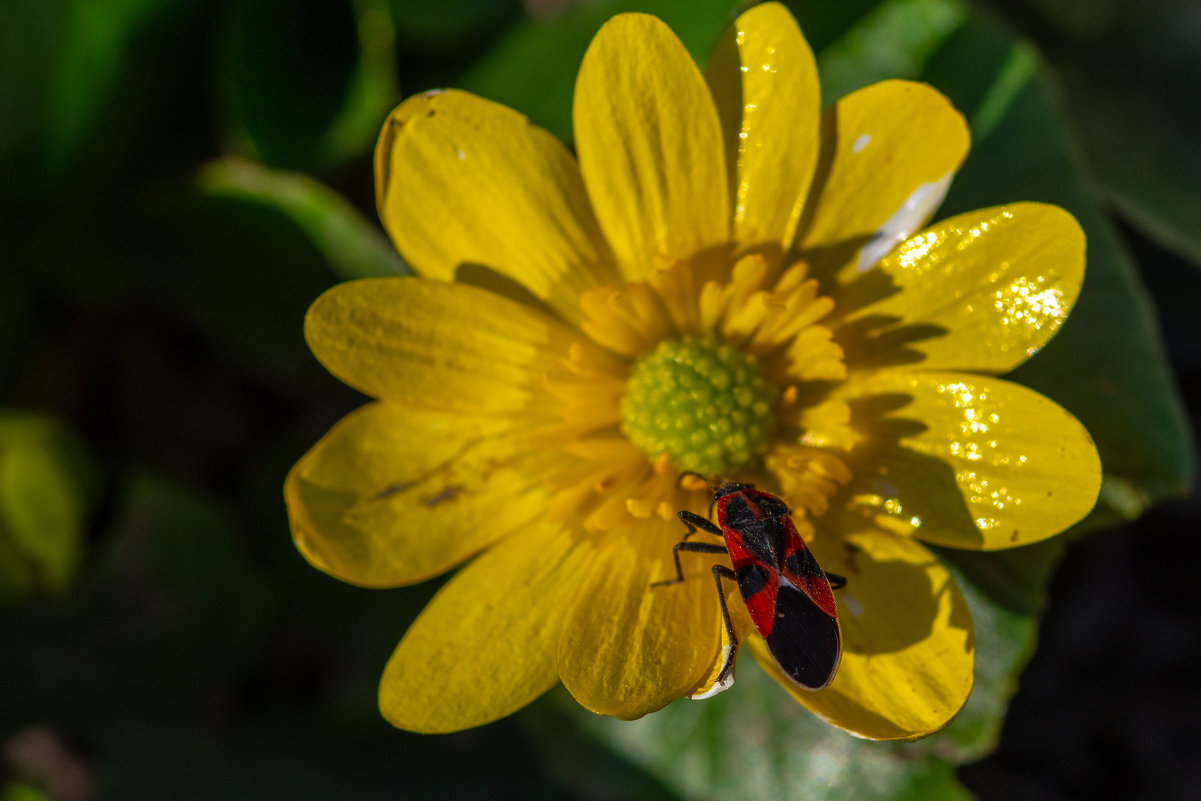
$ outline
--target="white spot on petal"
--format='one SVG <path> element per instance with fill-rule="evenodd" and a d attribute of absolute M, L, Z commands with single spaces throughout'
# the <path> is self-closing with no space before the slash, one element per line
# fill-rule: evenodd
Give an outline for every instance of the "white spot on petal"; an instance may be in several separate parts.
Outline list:
<path fill-rule="evenodd" d="M 897 245 L 926 223 L 945 197 L 955 172 L 949 172 L 939 180 L 919 185 L 902 203 L 898 209 L 878 228 L 870 241 L 860 249 L 856 269 L 861 273 L 874 266 Z"/>
<path fill-rule="evenodd" d="M 862 134 L 856 138 L 852 145 L 852 153 L 858 153 L 864 149 L 869 143 L 871 139 L 870 134 Z"/>

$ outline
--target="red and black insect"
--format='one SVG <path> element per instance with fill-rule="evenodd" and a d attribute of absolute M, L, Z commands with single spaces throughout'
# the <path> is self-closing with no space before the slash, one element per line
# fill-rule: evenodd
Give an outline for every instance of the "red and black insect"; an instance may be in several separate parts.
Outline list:
<path fill-rule="evenodd" d="M 824 572 L 799 535 L 791 519 L 789 508 L 780 498 L 746 484 L 728 481 L 714 488 L 717 524 L 693 512 L 681 511 L 677 515 L 689 530 L 684 539 L 672 548 L 678 577 L 651 586 L 673 585 L 684 581 L 679 555 L 681 551 L 711 554 L 729 553 L 733 568 L 715 564 L 712 570 L 731 647 L 726 651 L 714 693 L 730 686 L 738 642 L 722 589 L 722 578 L 736 580 L 751 619 L 778 666 L 804 690 L 817 691 L 830 685 L 841 659 L 841 638 L 833 590 L 845 586 L 846 578 Z M 725 545 L 687 541 L 698 530 L 724 538 Z"/>

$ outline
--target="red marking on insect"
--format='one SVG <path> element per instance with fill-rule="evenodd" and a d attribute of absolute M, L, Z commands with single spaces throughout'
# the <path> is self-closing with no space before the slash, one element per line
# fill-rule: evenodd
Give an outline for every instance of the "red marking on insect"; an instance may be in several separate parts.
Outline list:
<path fill-rule="evenodd" d="M 728 688 L 733 681 L 733 669 L 738 643 L 722 589 L 722 578 L 736 581 L 752 622 L 765 641 L 775 662 L 802 690 L 817 691 L 831 684 L 841 660 L 841 638 L 833 589 L 846 586 L 844 577 L 824 573 L 798 533 L 786 505 L 780 498 L 746 484 L 727 482 L 713 488 L 717 523 L 685 510 L 677 513 L 689 532 L 672 550 L 678 577 L 651 586 L 671 585 L 684 581 L 679 559 L 680 551 L 712 554 L 729 553 L 732 568 L 716 564 L 712 568 L 730 647 L 725 654 L 716 685 L 701 698 Z M 687 541 L 697 530 L 724 538 L 724 545 Z"/>

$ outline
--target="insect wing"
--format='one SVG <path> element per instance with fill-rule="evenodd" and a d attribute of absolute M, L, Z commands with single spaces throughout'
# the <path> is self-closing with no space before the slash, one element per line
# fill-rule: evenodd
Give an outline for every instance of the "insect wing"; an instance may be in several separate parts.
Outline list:
<path fill-rule="evenodd" d="M 727 527 L 723 531 L 726 547 L 731 560 L 739 590 L 752 621 L 763 637 L 770 631 L 774 618 L 774 611 L 778 580 L 778 574 L 768 566 L 759 561 L 748 551 L 739 531 Z"/>
<path fill-rule="evenodd" d="M 833 679 L 841 659 L 841 641 L 838 620 L 826 614 L 803 592 L 799 590 L 785 578 L 781 578 L 775 605 L 776 622 L 766 640 L 769 650 L 778 666 L 802 688 L 808 690 L 818 690 L 828 686 Z"/>
<path fill-rule="evenodd" d="M 785 557 L 774 604 L 775 621 L 765 638 L 770 652 L 781 669 L 806 690 L 818 690 L 828 686 L 833 679 L 841 660 L 841 638 L 834 597 L 827 578 L 797 533 L 791 519 L 784 518 L 788 531 Z"/>

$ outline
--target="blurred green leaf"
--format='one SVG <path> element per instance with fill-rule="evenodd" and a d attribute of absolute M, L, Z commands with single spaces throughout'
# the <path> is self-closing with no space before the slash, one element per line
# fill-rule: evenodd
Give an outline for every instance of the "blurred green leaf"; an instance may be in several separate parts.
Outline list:
<path fill-rule="evenodd" d="M 988 124 L 975 132 L 973 151 L 955 181 L 940 216 L 1011 201 L 1032 200 L 1059 204 L 1074 214 L 1088 237 L 1088 266 L 1081 296 L 1061 332 L 1039 353 L 1013 373 L 1013 379 L 1034 388 L 1066 407 L 1084 423 L 1097 443 L 1106 476 L 1098 508 L 1089 521 L 1091 526 L 1136 516 L 1152 504 L 1183 493 L 1192 476 L 1194 456 L 1182 405 L 1172 381 L 1153 310 L 1123 245 L 1098 206 L 1096 192 L 1080 162 L 1073 131 L 1063 117 L 1045 73 L 1028 69 L 1029 45 L 1013 39 L 1001 29 L 979 18 L 971 27 L 961 30 L 923 77 L 947 93 L 976 125 Z M 979 81 L 980 73 L 997 76 L 991 86 Z M 1005 112 L 999 114 L 998 91 L 1006 100 Z"/>
<path fill-rule="evenodd" d="M 1054 539 L 1043 543 L 1005 551 L 989 553 L 935 549 L 952 572 L 971 609 L 976 652 L 975 685 L 967 704 L 950 726 L 931 740 L 933 750 L 945 759 L 961 764 L 985 757 L 995 748 L 1010 700 L 1017 688 L 1018 677 L 1032 655 L 1036 642 L 1039 618 L 1046 600 L 1045 585 L 1066 547 L 1066 540 Z"/>
<path fill-rule="evenodd" d="M 1022 4 L 999 3 L 997 8 L 1036 40 L 1061 80 L 1063 103 L 1072 116 L 1091 169 L 1120 209 L 1148 235 L 1201 265 L 1201 153 L 1196 132 L 1201 128 L 1201 106 L 1195 100 L 1201 79 L 1201 6 L 1192 0 L 1160 0 L 1152 4 L 1135 0 L 1094 0 L 1088 3 L 1062 3 L 1057 0 L 1028 0 Z"/>
<path fill-rule="evenodd" d="M 32 158 L 38 149 L 37 136 L 43 132 L 50 103 L 50 87 L 53 83 L 54 61 L 46 56 L 57 51 L 63 38 L 69 8 L 64 0 L 10 0 L 0 5 L 0 75 L 5 76 L 0 82 L 0 139 L 0 185 L 10 187 L 14 182 L 12 174 L 23 167 L 21 162 Z"/>
<path fill-rule="evenodd" d="M 965 20 L 968 11 L 960 0 L 887 0 L 881 2 L 848 31 L 820 53 L 819 68 L 824 104 L 829 104 L 859 88 L 887 78 L 917 78 L 924 66 L 942 44 Z M 802 16 L 802 27 L 807 26 Z"/>
<path fill-rule="evenodd" d="M 286 0 L 232 0 L 226 6 L 227 16 L 218 66 L 218 101 L 233 151 L 277 167 L 319 172 L 369 152 L 386 114 L 399 97 L 395 81 L 394 28 L 386 0 L 342 0 L 338 3 L 297 5 Z"/>
<path fill-rule="evenodd" d="M 818 52 L 829 48 L 833 42 L 841 37 L 851 28 L 857 25 L 879 4 L 879 0 L 841 0 L 835 4 L 825 0 L 784 0 L 784 4 L 789 8 L 795 18 L 803 23 L 803 34 L 813 50 Z"/>
<path fill-rule="evenodd" d="M 30 213 L 29 195 L 53 197 L 57 204 L 74 200 L 57 191 L 69 181 L 73 195 L 89 182 L 127 179 L 131 162 L 146 159 L 146 143 L 167 140 L 159 126 L 168 115 L 165 101 L 186 97 L 191 85 L 187 82 L 191 41 L 180 33 L 197 29 L 193 16 L 201 0 L 7 0 L 0 5 L 0 121 L 0 186 L 25 190 L 20 213 Z"/>
<path fill-rule="evenodd" d="M 1127 257 L 1099 209 L 1077 162 L 1070 133 L 1064 126 L 1032 48 L 977 18 L 958 32 L 923 76 L 948 93 L 970 119 L 975 137 L 973 152 L 955 183 L 941 215 L 1011 200 L 1039 200 L 1063 204 L 1077 216 L 1089 236 L 1089 266 L 1085 289 L 1064 330 L 1046 349 L 1016 372 L 1014 377 L 1064 404 L 1085 423 L 1096 440 L 1107 473 L 1098 508 L 1086 526 L 1140 514 L 1151 503 L 1181 492 L 1190 476 L 1192 457 L 1179 404 L 1172 386 L 1153 317 Z M 969 705 L 943 736 L 956 742 L 961 760 L 981 756 L 993 748 L 1016 676 L 1031 654 L 1046 580 L 1067 543 L 1056 541 L 1003 553 L 980 554 L 943 551 L 944 558 L 955 567 L 972 605 L 977 634 L 977 685 Z"/>
<path fill-rule="evenodd" d="M 366 154 L 373 147 L 386 114 L 399 99 L 399 88 L 395 77 L 394 32 L 386 0 L 352 0 L 359 43 L 359 57 L 343 106 L 325 134 L 323 144 L 333 162 L 337 163 Z"/>
<path fill-rule="evenodd" d="M 0 792 L 0 801 L 52 801 L 51 797 L 44 791 L 33 784 L 22 782 L 10 782 Z"/>
<path fill-rule="evenodd" d="M 1030 44 L 1014 38 L 984 17 L 974 16 L 955 33 L 921 76 L 946 92 L 972 122 L 974 147 L 938 216 L 1015 200 L 1055 202 L 1073 212 L 1088 235 L 1088 267 L 1083 292 L 1065 327 L 1049 345 L 1012 375 L 1014 379 L 1041 391 L 1073 412 L 1088 428 L 1098 446 L 1106 473 L 1097 509 L 1076 531 L 1140 514 L 1151 504 L 1182 492 L 1190 477 L 1193 459 L 1182 411 L 1160 343 L 1154 316 L 1128 258 L 1098 206 L 1086 174 L 1073 156 L 1077 151 L 1049 87 L 1049 81 Z M 942 736 L 955 743 L 959 762 L 981 757 L 994 747 L 1009 698 L 1016 688 L 1016 677 L 1032 654 L 1047 581 L 1069 542 L 1064 538 L 1000 553 L 940 552 L 955 571 L 971 603 L 977 636 L 977 684 L 968 706 Z"/>
<path fill-rule="evenodd" d="M 0 601 L 37 591 L 61 591 L 71 582 L 79 566 L 83 544 L 85 517 L 95 491 L 96 477 L 90 455 L 81 440 L 62 423 L 47 415 L 3 410 L 0 414 Z"/>
<path fill-rule="evenodd" d="M 252 202 L 276 210 L 295 223 L 322 254 L 339 277 L 348 280 L 357 278 L 402 275 L 412 272 L 378 227 L 367 219 L 350 203 L 326 185 L 305 175 L 270 169 L 235 157 L 228 157 L 208 164 L 202 170 L 199 177 L 201 190 L 209 194 Z"/>
<path fill-rule="evenodd" d="M 147 215 L 144 234 L 131 244 L 126 259 L 137 268 L 137 279 L 130 291 L 140 298 L 230 358 L 232 366 L 280 386 L 321 386 L 328 378 L 310 354 L 303 338 L 303 319 L 309 304 L 338 278 L 320 247 L 324 221 L 310 217 L 323 203 L 336 212 L 329 223 L 335 229 L 351 220 L 342 200 L 303 179 L 251 170 L 200 179 Z M 371 248 L 354 239 L 347 243 L 326 242 L 338 257 L 357 265 L 371 262 Z M 184 380 L 197 378 L 195 372 L 179 376 Z"/>
<path fill-rule="evenodd" d="M 738 799 L 748 801 L 788 798 L 825 799 L 910 799 L 917 801 L 971 798 L 954 777 L 954 765 L 931 754 L 926 743 L 881 743 L 862 740 L 826 725 L 790 698 L 748 655 L 740 663 L 734 688 L 704 702 L 683 699 L 654 714 L 631 723 L 577 712 L 580 725 L 610 744 L 634 764 L 642 766 L 683 797 L 693 799 Z"/>
<path fill-rule="evenodd" d="M 0 711 L 0 727 L 46 719 L 79 721 L 100 717 L 168 716 L 211 703 L 212 693 L 254 664 L 264 646 L 262 630 L 269 600 L 262 582 L 247 563 L 228 512 L 201 493 L 153 475 L 138 474 L 126 481 L 104 546 L 69 593 L 41 604 L 23 604 L 23 614 L 0 615 L 0 643 L 22 645 L 2 650 L 0 681 L 23 687 L 23 694 L 9 696 Z"/>
<path fill-rule="evenodd" d="M 565 140 L 570 138 L 575 77 L 587 46 L 601 25 L 617 13 L 632 11 L 651 13 L 663 19 L 677 34 L 694 57 L 703 64 L 724 31 L 733 20 L 739 5 L 737 0 L 698 0 L 685 4 L 663 0 L 602 0 L 579 5 L 559 18 L 545 21 L 529 21 L 519 26 L 471 66 L 460 82 L 461 87 L 514 108 Z"/>
<path fill-rule="evenodd" d="M 433 57 L 468 48 L 482 36 L 493 36 L 514 18 L 523 15 L 522 3 L 518 0 L 389 0 L 398 39 L 404 51 L 414 50 Z"/>
<path fill-rule="evenodd" d="M 63 165 L 83 142 L 95 117 L 119 76 L 133 39 L 150 15 L 161 11 L 161 0 L 108 0 L 102 3 L 73 1 L 70 5 L 50 97 L 47 150 L 51 163 Z"/>
<path fill-rule="evenodd" d="M 0 87 L 0 118 L 6 121 L 0 128 L 0 157 L 20 143 L 38 152 L 40 162 L 58 169 L 67 165 L 90 133 L 125 64 L 131 41 L 161 4 L 160 0 L 110 0 L 100 3 L 71 0 L 11 0 L 0 6 L 0 74 L 6 76 Z"/>

